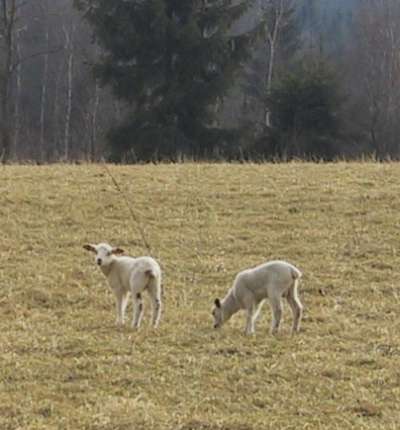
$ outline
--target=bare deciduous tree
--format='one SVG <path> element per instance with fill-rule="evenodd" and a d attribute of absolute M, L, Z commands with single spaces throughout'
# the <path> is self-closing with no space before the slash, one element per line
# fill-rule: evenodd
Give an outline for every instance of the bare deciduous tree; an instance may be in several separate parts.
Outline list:
<path fill-rule="evenodd" d="M 267 95 L 270 94 L 272 86 L 277 52 L 279 41 L 281 34 L 289 24 L 288 19 L 288 14 L 294 9 L 294 0 L 260 0 L 260 13 L 262 14 L 265 21 L 266 31 L 266 39 L 268 62 L 266 77 L 266 89 Z M 271 127 L 271 111 L 266 107 L 265 118 L 265 124 L 267 127 Z"/>
<path fill-rule="evenodd" d="M 365 112 L 366 118 L 365 127 L 368 131 L 370 143 L 379 159 L 389 155 L 399 156 L 399 150 L 397 139 L 400 129 L 399 123 L 400 113 L 400 3 L 396 0 L 364 0 L 357 20 L 359 32 L 358 37 L 358 43 L 354 57 L 357 74 L 357 79 L 362 83 L 359 87 L 360 97 L 365 98 L 367 108 Z"/>
<path fill-rule="evenodd" d="M 0 148 L 2 161 L 6 161 L 10 155 L 11 138 L 10 121 L 10 114 L 11 110 L 10 103 L 10 89 L 13 70 L 15 53 L 14 38 L 17 15 L 17 0 L 1 0 L 0 7 L 0 44 L 1 51 L 0 62 Z"/>
<path fill-rule="evenodd" d="M 65 37 L 65 43 L 64 48 L 67 55 L 67 87 L 66 110 L 65 116 L 64 139 L 64 156 L 65 160 L 69 160 L 70 146 L 71 116 L 72 105 L 73 87 L 73 78 L 74 54 L 74 39 L 75 27 L 72 23 L 69 27 L 65 26 L 63 29 Z"/>

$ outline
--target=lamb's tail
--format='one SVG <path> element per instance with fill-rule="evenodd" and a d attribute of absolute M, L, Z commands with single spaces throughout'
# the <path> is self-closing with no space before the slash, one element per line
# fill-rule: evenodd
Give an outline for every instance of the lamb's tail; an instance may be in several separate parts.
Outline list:
<path fill-rule="evenodd" d="M 155 277 L 154 273 L 152 269 L 148 269 L 150 270 L 147 270 L 144 272 L 146 276 L 150 279 L 155 278 Z"/>
<path fill-rule="evenodd" d="M 302 273 L 297 268 L 293 267 L 291 269 L 291 273 L 293 280 L 298 280 L 302 277 Z"/>
<path fill-rule="evenodd" d="M 152 281 L 151 280 L 156 278 L 156 276 L 153 271 L 152 269 L 149 269 L 144 272 L 145 274 L 148 278 L 148 282 Z M 161 290 L 161 296 L 163 299 L 165 295 L 164 292 L 164 287 L 162 281 L 160 286 Z"/>
<path fill-rule="evenodd" d="M 290 296 L 296 300 L 298 301 L 298 289 L 299 281 L 302 276 L 302 273 L 296 267 L 292 267 L 291 269 L 291 273 L 292 279 L 293 280 L 288 292 L 288 296 Z"/>

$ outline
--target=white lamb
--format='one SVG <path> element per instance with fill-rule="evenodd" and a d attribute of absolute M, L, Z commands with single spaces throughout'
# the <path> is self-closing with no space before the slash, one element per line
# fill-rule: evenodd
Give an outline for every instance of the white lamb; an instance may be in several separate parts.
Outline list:
<path fill-rule="evenodd" d="M 116 324 L 120 325 L 124 324 L 125 312 L 129 297 L 130 292 L 133 300 L 133 314 L 132 327 L 139 328 L 143 314 L 142 292 L 146 290 L 150 297 L 153 309 L 152 322 L 153 326 L 157 327 L 159 323 L 161 314 L 161 270 L 157 261 L 150 257 L 142 257 L 134 258 L 126 256 L 118 256 L 125 252 L 120 248 L 115 248 L 106 243 L 101 243 L 97 245 L 87 244 L 83 248 L 96 254 L 95 261 L 100 267 L 116 297 Z"/>
<path fill-rule="evenodd" d="M 291 308 L 293 315 L 293 320 L 292 333 L 298 332 L 303 308 L 297 294 L 298 282 L 302 275 L 300 271 L 292 265 L 284 261 L 271 261 L 253 268 L 242 271 L 237 275 L 233 285 L 223 300 L 215 299 L 215 306 L 212 312 L 214 319 L 214 327 L 219 328 L 234 314 L 242 309 L 247 309 L 246 334 L 253 334 L 255 330 L 255 323 L 265 299 L 269 299 L 273 314 L 271 333 L 276 334 L 280 324 L 282 313 L 282 305 L 281 301 L 282 297 L 286 298 Z"/>

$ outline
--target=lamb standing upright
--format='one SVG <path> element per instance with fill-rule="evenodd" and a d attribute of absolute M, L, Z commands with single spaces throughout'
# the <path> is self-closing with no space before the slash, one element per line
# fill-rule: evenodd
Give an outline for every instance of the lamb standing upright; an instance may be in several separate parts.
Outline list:
<path fill-rule="evenodd" d="M 125 256 L 118 256 L 124 252 L 121 248 L 114 248 L 106 243 L 101 243 L 97 245 L 89 244 L 84 245 L 84 249 L 96 253 L 95 261 L 100 267 L 116 297 L 116 322 L 118 325 L 124 323 L 125 312 L 130 292 L 134 304 L 132 326 L 138 328 L 142 320 L 143 312 L 142 292 L 146 289 L 151 299 L 153 310 L 152 323 L 154 327 L 158 326 L 161 314 L 161 270 L 157 261 L 150 257 L 140 257 L 136 258 Z"/>
<path fill-rule="evenodd" d="M 244 270 L 237 275 L 233 285 L 223 300 L 215 299 L 215 307 L 212 312 L 214 319 L 214 327 L 219 328 L 235 313 L 242 309 L 247 309 L 246 334 L 250 334 L 254 333 L 255 329 L 254 325 L 265 299 L 269 299 L 273 314 L 271 333 L 276 334 L 279 328 L 282 314 L 282 305 L 281 301 L 282 297 L 286 298 L 291 308 L 293 315 L 293 320 L 292 333 L 298 332 L 299 330 L 303 307 L 299 299 L 297 290 L 299 280 L 303 274 L 294 266 L 284 261 L 271 261 L 250 269 Z"/>

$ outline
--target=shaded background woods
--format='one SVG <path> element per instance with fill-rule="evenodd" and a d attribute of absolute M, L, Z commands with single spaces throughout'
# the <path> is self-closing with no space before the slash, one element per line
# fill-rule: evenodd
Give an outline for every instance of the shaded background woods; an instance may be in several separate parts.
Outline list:
<path fill-rule="evenodd" d="M 3 160 L 34 160 L 42 162 L 65 160 L 97 160 L 104 156 L 116 161 L 199 159 L 265 159 L 357 157 L 371 153 L 379 159 L 398 157 L 400 65 L 398 53 L 400 45 L 400 6 L 396 0 L 260 0 L 249 2 L 238 1 L 224 10 L 218 10 L 218 1 L 191 1 L 184 5 L 172 1 L 148 0 L 142 9 L 133 6 L 137 2 L 50 0 L 0 0 L 0 153 Z M 163 67 L 153 67 L 163 52 Z M 132 15 L 121 13 L 123 4 Z M 127 52 L 124 40 L 132 44 Z M 95 14 L 91 13 L 94 3 L 98 7 Z"/>

